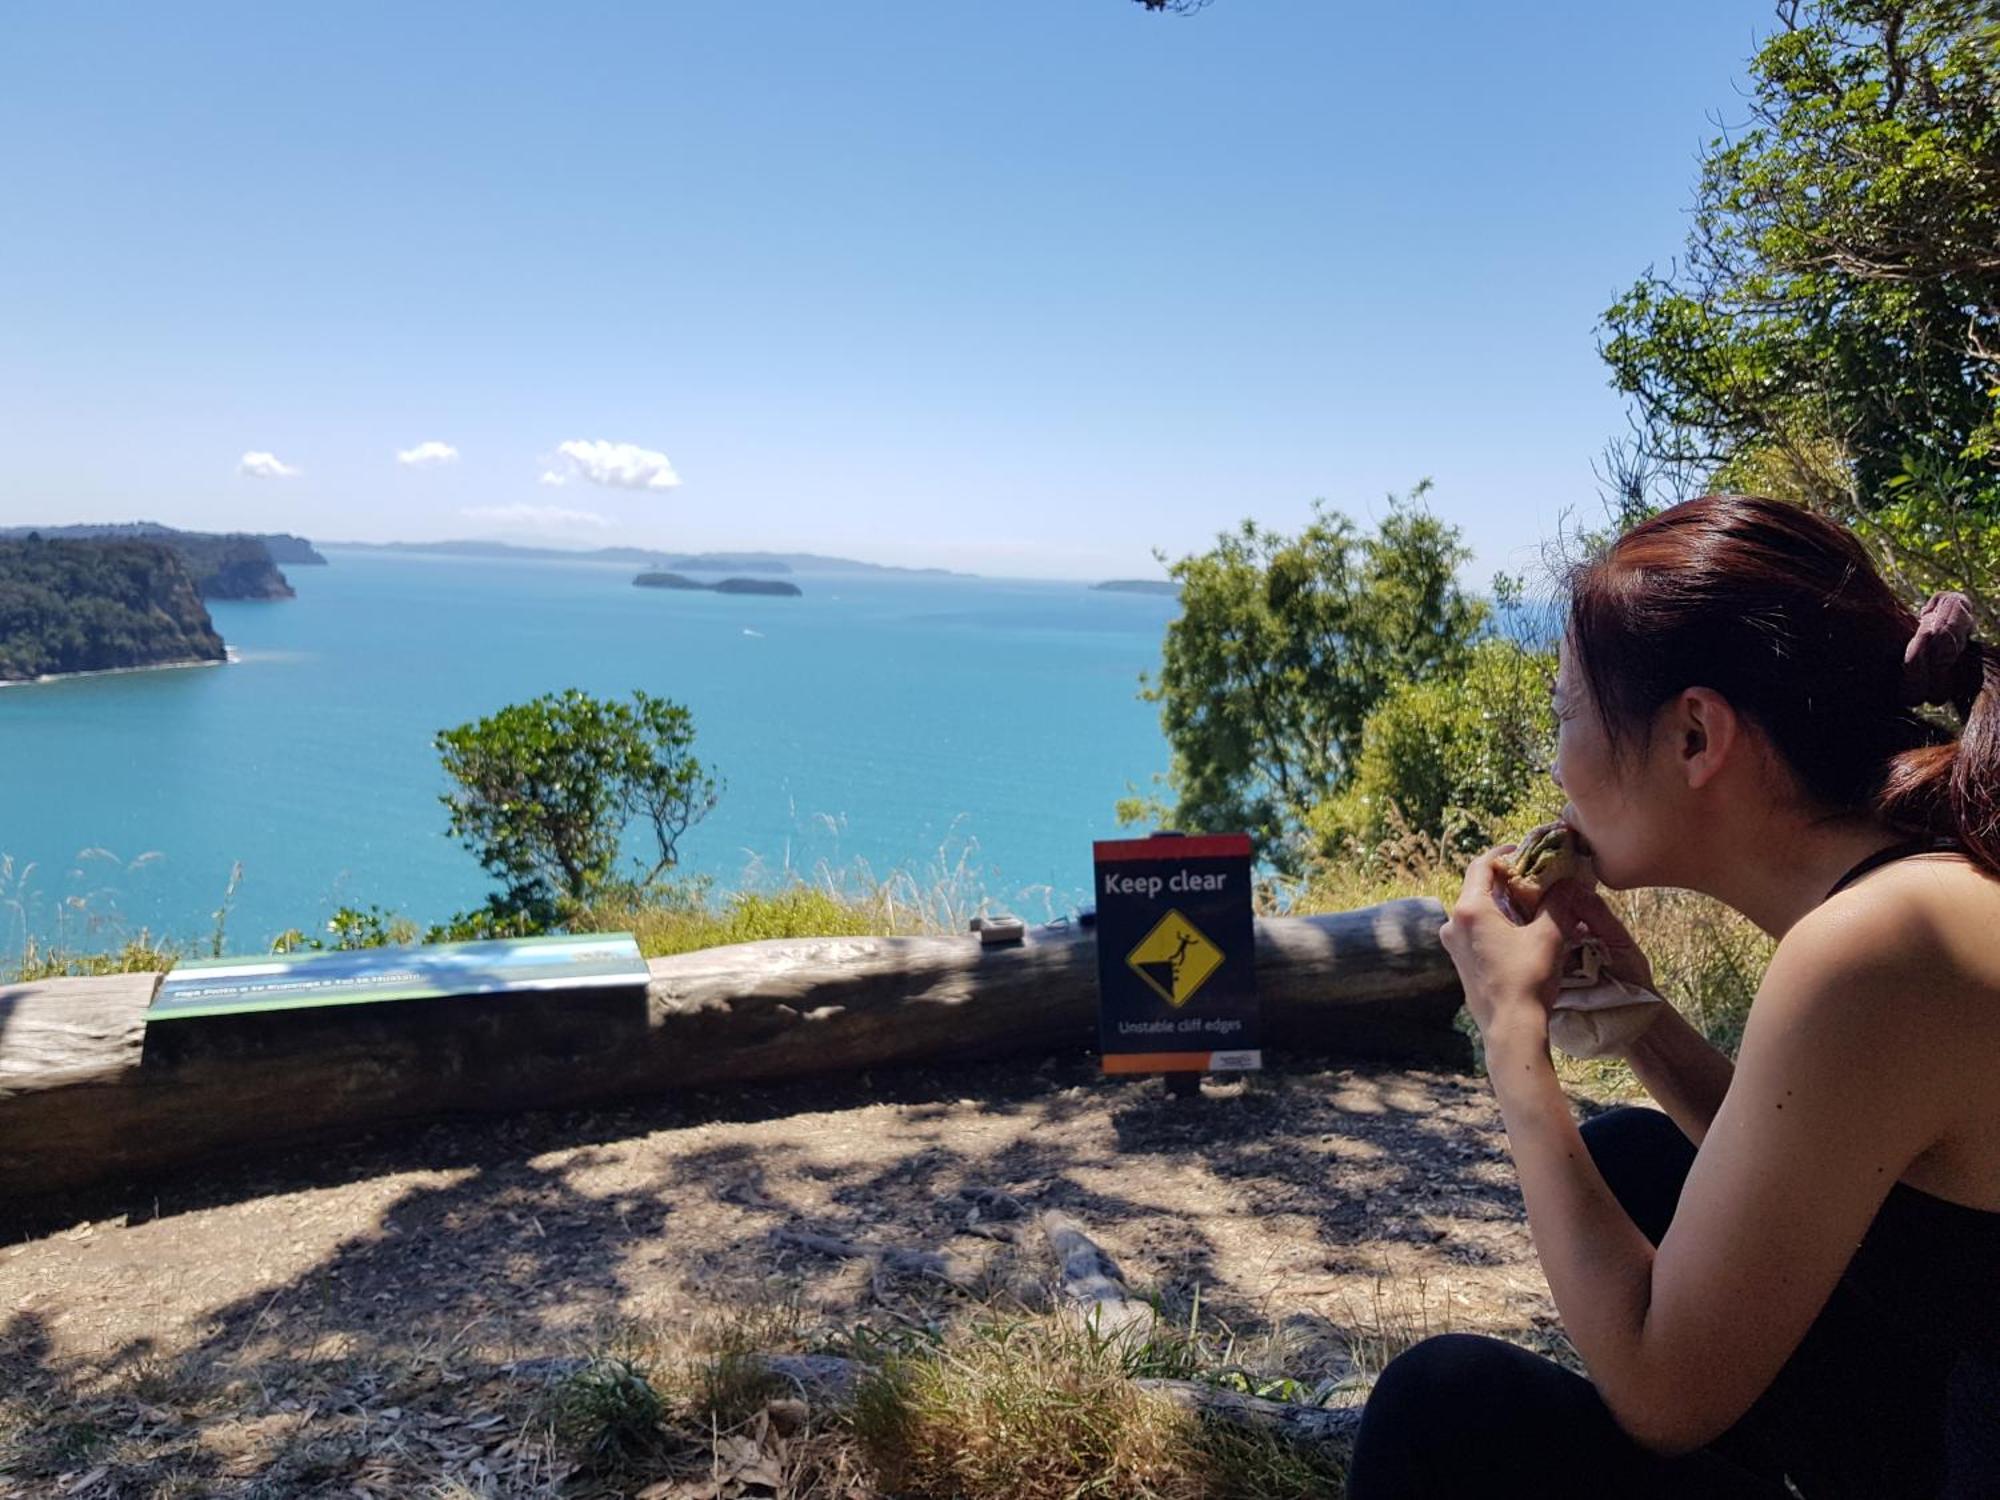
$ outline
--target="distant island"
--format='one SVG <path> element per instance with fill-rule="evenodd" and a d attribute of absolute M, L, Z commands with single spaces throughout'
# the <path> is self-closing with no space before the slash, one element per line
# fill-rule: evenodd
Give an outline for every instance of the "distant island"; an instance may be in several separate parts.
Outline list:
<path fill-rule="evenodd" d="M 709 591 L 726 594 L 783 596 L 802 596 L 802 590 L 795 584 L 781 580 L 732 577 L 712 583 L 699 581 L 671 571 L 646 571 L 633 578 L 634 585 L 639 587 L 682 590 Z"/>
<path fill-rule="evenodd" d="M 201 597 L 220 601 L 292 599 L 295 592 L 276 564 L 280 557 L 293 564 L 324 565 L 326 560 L 305 539 L 288 534 L 209 533 L 178 530 L 151 521 L 45 527 L 13 527 L 0 532 L 0 539 L 17 540 L 33 534 L 48 540 L 116 540 L 151 541 L 168 545 L 181 555 Z"/>
<path fill-rule="evenodd" d="M 1101 582 L 1090 586 L 1093 590 L 1100 591 L 1167 596 L 1178 596 L 1180 592 L 1180 583 L 1170 580 L 1130 579 L 1121 579 Z"/>
<path fill-rule="evenodd" d="M 852 572 L 958 577 L 975 576 L 941 568 L 910 568 L 810 553 L 743 552 L 680 554 L 658 549 L 621 546 L 588 549 L 525 546 L 484 540 L 451 540 L 434 542 L 324 542 L 319 545 L 338 550 L 414 553 L 462 557 L 634 563 L 650 569 L 688 573 L 712 572 L 770 574 Z"/>
<path fill-rule="evenodd" d="M 226 660 L 226 649 L 202 601 L 187 563 L 177 547 L 158 541 L 43 538 L 32 534 L 24 539 L 0 541 L 0 681 L 24 681 L 55 675 Z"/>

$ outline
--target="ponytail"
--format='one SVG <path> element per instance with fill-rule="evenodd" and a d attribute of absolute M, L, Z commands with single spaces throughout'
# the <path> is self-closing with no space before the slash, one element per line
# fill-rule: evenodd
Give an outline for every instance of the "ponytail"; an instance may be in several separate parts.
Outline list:
<path fill-rule="evenodd" d="M 2000 876 L 2000 651 L 1976 640 L 1968 642 L 1954 671 L 1951 699 L 1964 727 L 1956 740 L 1911 749 L 1893 758 L 1875 809 L 1888 822 L 1924 829 L 1956 840 L 1969 858 L 1993 875 Z"/>

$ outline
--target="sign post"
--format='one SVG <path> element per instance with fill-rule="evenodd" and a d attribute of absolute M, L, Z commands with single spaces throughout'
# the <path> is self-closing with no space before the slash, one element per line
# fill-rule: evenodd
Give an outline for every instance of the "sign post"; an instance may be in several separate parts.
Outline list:
<path fill-rule="evenodd" d="M 1158 835 L 1144 839 L 1095 842 L 1094 851 L 1100 994 L 1100 1054 L 1104 1073 L 1185 1075 L 1261 1068 L 1259 1013 L 1254 980 L 1249 837 L 1242 834 L 1199 836 Z"/>

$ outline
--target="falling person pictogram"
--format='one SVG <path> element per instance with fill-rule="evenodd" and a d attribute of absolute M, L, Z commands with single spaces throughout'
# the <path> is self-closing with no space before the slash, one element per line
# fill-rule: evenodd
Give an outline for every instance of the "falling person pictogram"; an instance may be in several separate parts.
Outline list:
<path fill-rule="evenodd" d="M 1167 1003 L 1177 1008 L 1185 1004 L 1223 963 L 1223 952 L 1178 911 L 1169 911 L 1127 957 L 1127 964 Z"/>

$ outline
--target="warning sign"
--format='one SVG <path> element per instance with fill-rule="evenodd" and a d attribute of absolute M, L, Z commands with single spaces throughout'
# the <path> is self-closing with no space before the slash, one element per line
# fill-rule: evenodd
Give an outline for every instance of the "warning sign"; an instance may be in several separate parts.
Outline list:
<path fill-rule="evenodd" d="M 1100 1052 L 1108 1073 L 1195 1072 L 1260 1068 L 1248 836 L 1238 834 L 1103 841 L 1095 845 L 1100 1001 Z"/>
<path fill-rule="evenodd" d="M 1127 963 L 1166 1001 L 1177 1008 L 1185 1004 L 1224 962 L 1224 954 L 1177 910 L 1171 911 L 1127 957 Z"/>

